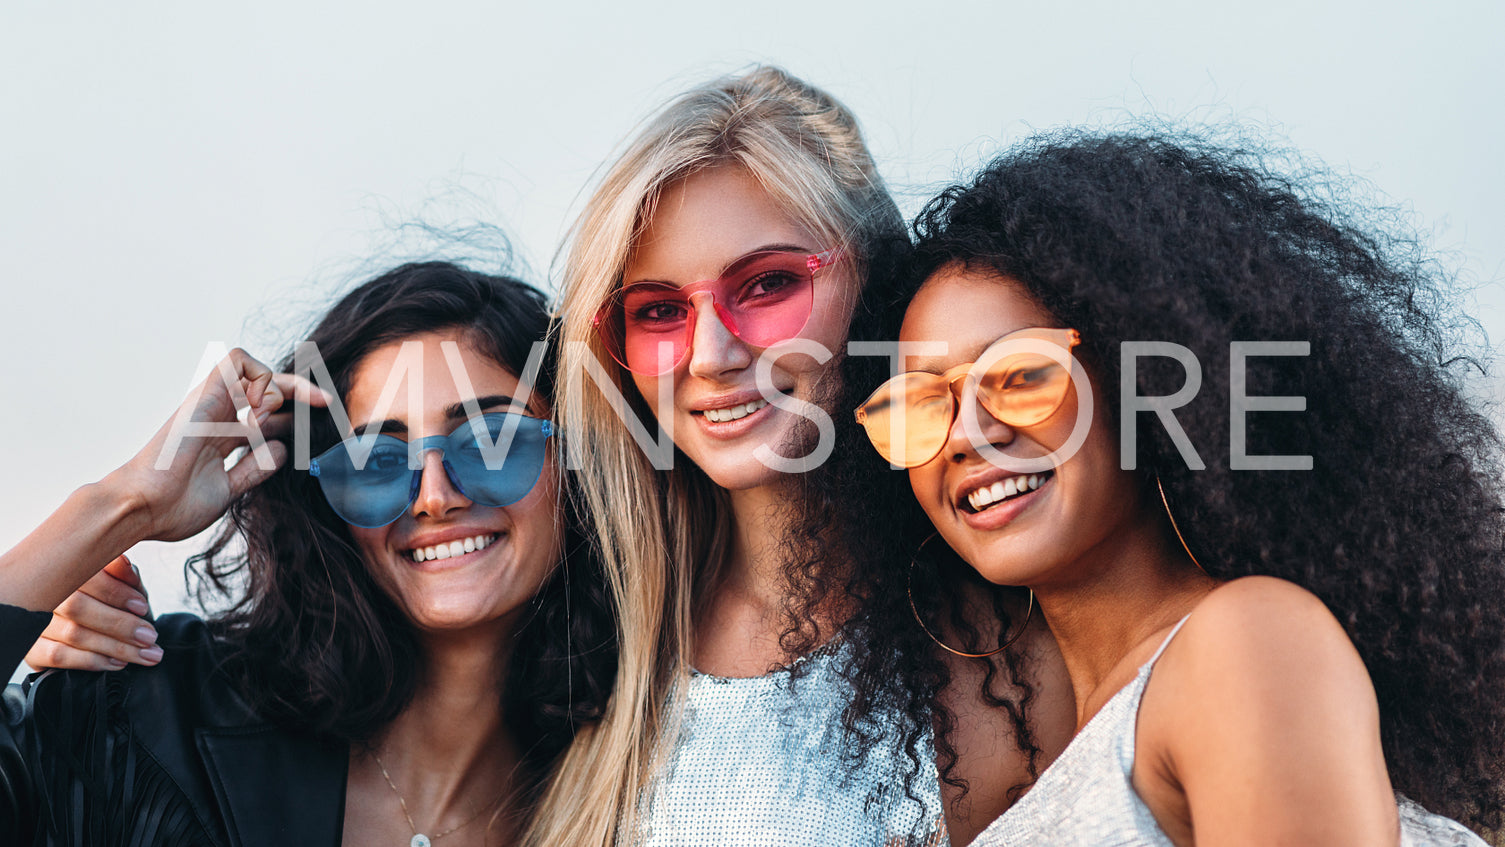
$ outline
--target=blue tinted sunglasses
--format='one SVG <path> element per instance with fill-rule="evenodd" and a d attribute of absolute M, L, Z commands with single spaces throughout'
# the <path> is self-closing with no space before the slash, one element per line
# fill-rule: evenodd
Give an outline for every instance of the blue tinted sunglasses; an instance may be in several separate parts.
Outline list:
<path fill-rule="evenodd" d="M 498 507 L 512 504 L 530 493 L 540 475 L 545 458 L 547 438 L 554 432 L 549 421 L 513 413 L 492 413 L 470 419 L 448 434 L 407 442 L 390 435 L 361 435 L 344 440 L 311 461 L 309 469 L 333 510 L 346 522 L 362 528 L 382 527 L 395 521 L 414 503 L 420 488 L 425 452 L 439 451 L 448 481 L 466 498 L 481 506 Z"/>

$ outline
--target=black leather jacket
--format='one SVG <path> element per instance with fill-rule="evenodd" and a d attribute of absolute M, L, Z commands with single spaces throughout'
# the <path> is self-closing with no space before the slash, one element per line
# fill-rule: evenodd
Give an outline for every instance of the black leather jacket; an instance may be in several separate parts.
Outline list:
<path fill-rule="evenodd" d="M 165 655 L 159 666 L 102 673 L 52 671 L 5 690 L 0 738 L 0 845 L 216 845 L 220 847 L 285 847 L 289 845 L 340 845 L 349 751 L 347 744 L 303 734 L 259 720 L 216 671 L 215 643 L 201 619 L 176 613 L 155 622 Z M 0 604 L 0 667 L 16 668 L 50 616 Z"/>

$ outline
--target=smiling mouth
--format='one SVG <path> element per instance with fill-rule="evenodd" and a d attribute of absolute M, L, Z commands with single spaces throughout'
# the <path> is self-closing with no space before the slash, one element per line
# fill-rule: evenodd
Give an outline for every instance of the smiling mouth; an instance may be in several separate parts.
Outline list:
<path fill-rule="evenodd" d="M 740 419 L 759 410 L 768 405 L 768 400 L 760 399 L 722 409 L 707 409 L 700 412 L 709 422 L 728 422 Z"/>
<path fill-rule="evenodd" d="M 1008 501 L 1036 490 L 1054 475 L 1054 470 L 1038 474 L 1021 475 L 1001 480 L 974 490 L 965 496 L 965 508 L 969 513 L 976 514 Z"/>
<path fill-rule="evenodd" d="M 415 563 L 452 558 L 471 552 L 483 549 L 496 541 L 500 535 L 494 534 L 485 534 L 457 540 L 446 543 L 410 550 L 407 554 Z"/>

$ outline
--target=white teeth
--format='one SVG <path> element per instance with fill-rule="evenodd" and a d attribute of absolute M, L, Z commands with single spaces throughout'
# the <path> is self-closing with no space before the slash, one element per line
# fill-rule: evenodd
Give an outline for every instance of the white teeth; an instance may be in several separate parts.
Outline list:
<path fill-rule="evenodd" d="M 480 535 L 427 547 L 412 549 L 409 554 L 414 562 L 418 563 L 455 557 L 486 548 L 496 539 L 496 535 Z"/>
<path fill-rule="evenodd" d="M 726 422 L 742 418 L 768 405 L 766 400 L 759 399 L 743 404 L 723 409 L 708 409 L 704 411 L 705 418 L 713 422 Z"/>
<path fill-rule="evenodd" d="M 997 502 L 1037 489 L 1048 477 L 1044 475 L 1022 475 L 999 481 L 987 486 L 980 487 L 967 495 L 967 500 L 973 511 L 980 511 Z"/>

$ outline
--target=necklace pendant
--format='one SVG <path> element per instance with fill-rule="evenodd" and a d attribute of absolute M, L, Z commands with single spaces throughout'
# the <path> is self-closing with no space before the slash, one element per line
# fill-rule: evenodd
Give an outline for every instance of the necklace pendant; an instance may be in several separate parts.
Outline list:
<path fill-rule="evenodd" d="M 414 834 L 410 842 L 410 847 L 431 847 L 431 842 L 428 836 L 418 833 L 419 834 Z"/>

